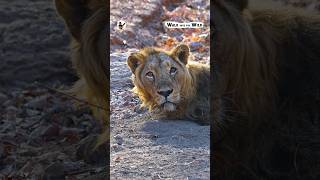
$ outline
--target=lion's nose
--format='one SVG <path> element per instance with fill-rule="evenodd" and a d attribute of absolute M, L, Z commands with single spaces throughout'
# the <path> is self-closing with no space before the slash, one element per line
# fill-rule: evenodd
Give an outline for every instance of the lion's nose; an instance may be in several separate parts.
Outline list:
<path fill-rule="evenodd" d="M 173 91 L 173 89 L 169 90 L 163 91 L 158 91 L 158 95 L 159 94 L 165 97 L 169 96 Z"/>

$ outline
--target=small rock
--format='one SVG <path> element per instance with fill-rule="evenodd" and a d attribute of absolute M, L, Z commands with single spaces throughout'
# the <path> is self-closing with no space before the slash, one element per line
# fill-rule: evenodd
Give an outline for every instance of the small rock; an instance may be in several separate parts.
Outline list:
<path fill-rule="evenodd" d="M 118 45 L 123 44 L 123 40 L 118 37 L 112 36 L 111 39 L 111 44 L 114 45 Z"/>
<path fill-rule="evenodd" d="M 138 113 L 139 114 L 145 113 L 147 110 L 147 108 L 143 107 L 142 107 L 139 105 L 138 105 L 134 108 L 134 112 Z"/>
<path fill-rule="evenodd" d="M 200 42 L 192 42 L 189 44 L 190 50 L 191 51 L 195 51 L 204 45 Z"/>
<path fill-rule="evenodd" d="M 128 119 L 133 116 L 129 113 L 127 113 L 123 115 L 122 118 L 124 119 Z"/>
<path fill-rule="evenodd" d="M 122 145 L 124 141 L 122 137 L 120 135 L 116 135 L 115 137 L 114 135 L 114 138 L 116 142 L 118 145 Z"/>
<path fill-rule="evenodd" d="M 118 152 L 124 149 L 123 148 L 123 147 L 117 144 L 113 144 L 111 147 L 111 151 L 114 152 Z"/>
<path fill-rule="evenodd" d="M 116 162 L 120 162 L 121 158 L 120 156 L 117 157 L 113 160 Z"/>

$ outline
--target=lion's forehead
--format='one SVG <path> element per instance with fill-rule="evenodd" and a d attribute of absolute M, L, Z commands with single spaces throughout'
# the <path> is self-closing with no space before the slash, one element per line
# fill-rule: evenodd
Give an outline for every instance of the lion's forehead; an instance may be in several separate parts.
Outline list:
<path fill-rule="evenodd" d="M 150 66 L 159 67 L 161 67 L 163 65 L 167 66 L 173 63 L 173 59 L 168 55 L 162 52 L 161 52 L 157 54 L 153 54 L 148 57 L 147 61 Z"/>
<path fill-rule="evenodd" d="M 162 52 L 160 53 L 159 54 L 159 58 L 161 62 L 171 62 L 172 60 L 172 58 L 168 55 Z"/>

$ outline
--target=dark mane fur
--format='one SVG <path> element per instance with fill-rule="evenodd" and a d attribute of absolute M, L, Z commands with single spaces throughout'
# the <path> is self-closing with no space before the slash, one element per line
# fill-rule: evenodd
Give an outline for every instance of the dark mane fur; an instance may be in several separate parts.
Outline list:
<path fill-rule="evenodd" d="M 319 94 L 320 88 L 320 16 L 314 13 L 306 12 L 292 8 L 257 10 L 246 8 L 247 0 L 215 0 L 213 4 L 213 19 L 214 33 L 212 41 L 214 45 L 213 54 L 213 92 L 212 101 L 214 150 L 212 153 L 215 179 L 315 179 L 320 178 L 320 98 Z"/>

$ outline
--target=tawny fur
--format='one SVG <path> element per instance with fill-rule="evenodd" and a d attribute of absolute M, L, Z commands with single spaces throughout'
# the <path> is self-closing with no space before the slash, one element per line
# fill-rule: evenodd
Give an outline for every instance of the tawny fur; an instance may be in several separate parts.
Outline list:
<path fill-rule="evenodd" d="M 101 122 L 103 132 L 97 139 L 96 148 L 102 144 L 109 141 L 109 94 L 110 96 L 109 87 L 109 79 L 110 75 L 109 70 L 109 63 L 107 60 L 107 25 L 109 22 L 107 18 L 107 5 L 108 1 L 104 0 L 55 0 L 56 9 L 59 14 L 64 19 L 66 26 L 72 37 L 71 48 L 71 57 L 73 66 L 78 75 L 79 79 L 68 92 L 80 99 L 84 100 L 90 104 L 94 117 Z"/>
<path fill-rule="evenodd" d="M 55 0 L 56 8 L 59 14 L 64 18 L 66 25 L 72 36 L 71 51 L 71 56 L 73 65 L 78 75 L 79 79 L 70 91 L 74 95 L 81 99 L 85 100 L 92 104 L 102 107 L 100 108 L 92 107 L 94 115 L 97 119 L 104 121 L 105 126 L 109 117 L 108 106 L 109 91 L 108 87 L 109 81 L 107 62 L 106 49 L 107 39 L 106 41 L 107 31 L 107 2 L 103 0 L 91 0 L 81 1 Z"/>
<path fill-rule="evenodd" d="M 133 82 L 135 86 L 132 91 L 138 95 L 142 102 L 142 106 L 147 107 L 151 111 L 160 109 L 160 114 L 164 115 L 166 118 L 179 119 L 186 118 L 202 123 L 209 123 L 208 113 L 209 107 L 209 85 L 210 69 L 208 65 L 198 63 L 189 59 L 189 48 L 185 45 L 181 45 L 169 51 L 167 51 L 157 48 L 150 47 L 142 49 L 138 52 L 131 55 L 128 59 L 128 64 L 133 73 Z M 174 89 L 174 91 L 179 91 L 182 100 L 177 105 L 175 110 L 171 112 L 162 111 L 156 101 L 157 94 L 156 90 L 152 91 L 153 87 L 147 83 L 143 83 L 142 79 L 146 75 L 142 73 L 146 67 L 145 65 L 150 61 L 150 57 L 159 55 L 160 53 L 164 53 L 170 57 L 174 61 L 180 63 L 177 67 L 179 73 L 183 73 L 183 77 L 175 81 L 181 86 L 181 90 Z M 165 69 L 156 66 L 156 72 L 160 71 L 164 74 Z M 168 79 L 161 79 L 162 83 L 165 84 L 170 80 Z M 179 47 L 183 47 L 185 51 L 180 51 Z M 158 81 L 158 79 L 154 80 Z"/>

